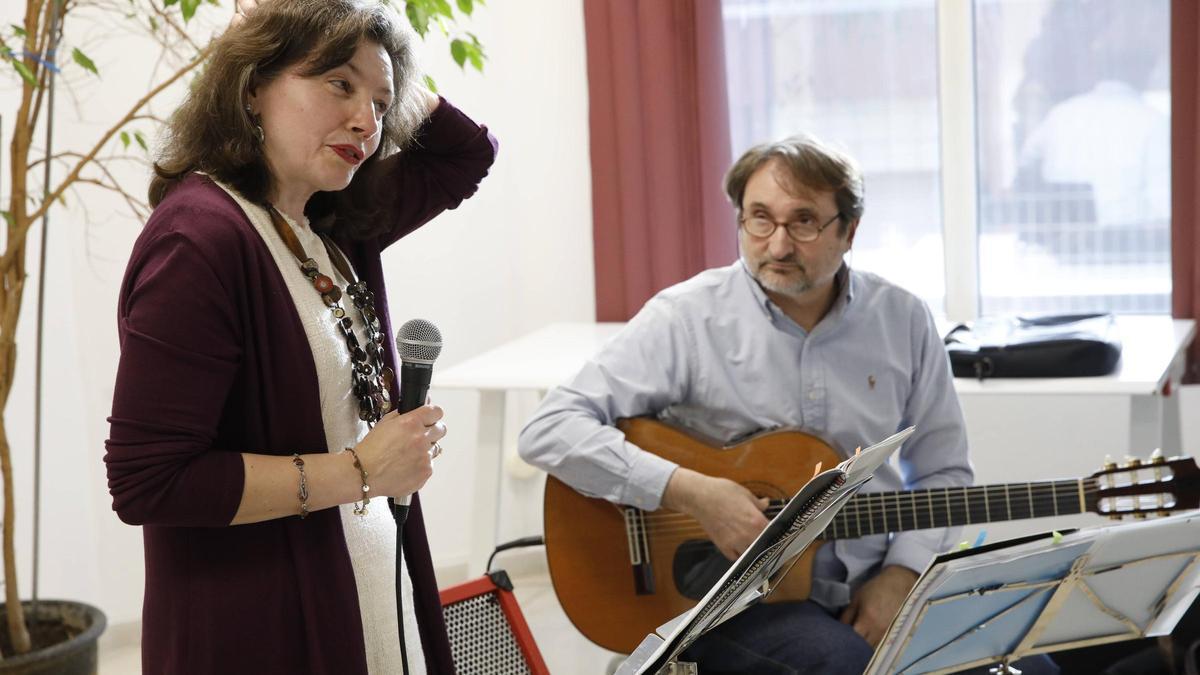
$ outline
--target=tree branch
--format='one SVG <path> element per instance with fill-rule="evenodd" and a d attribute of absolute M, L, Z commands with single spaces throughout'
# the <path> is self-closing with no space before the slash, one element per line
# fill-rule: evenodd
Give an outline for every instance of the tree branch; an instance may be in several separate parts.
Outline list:
<path fill-rule="evenodd" d="M 32 162 L 27 165 L 27 170 L 31 171 L 48 160 L 52 160 L 56 161 L 70 157 L 83 157 L 80 153 L 68 151 L 65 151 L 51 156 L 39 159 Z"/>
<path fill-rule="evenodd" d="M 123 198 L 127 205 L 139 219 L 144 219 L 150 210 L 149 205 L 135 197 L 122 188 L 120 186 L 112 175 L 105 172 L 111 183 L 106 183 L 97 179 L 85 177 L 80 177 L 75 182 L 79 184 L 91 184 L 115 193 L 119 195 Z"/>
<path fill-rule="evenodd" d="M 92 161 L 96 163 L 124 161 L 134 162 L 146 167 L 152 166 L 152 162 L 145 158 L 134 154 L 110 154 L 108 155 L 95 157 Z M 65 151 L 49 157 L 49 159 L 63 164 L 69 167 L 73 165 L 64 161 L 68 158 L 81 158 L 85 155 L 77 152 Z M 38 166 L 45 163 L 46 158 L 44 157 L 27 164 L 30 171 Z"/>
<path fill-rule="evenodd" d="M 168 13 L 158 7 L 157 3 L 150 1 L 149 5 L 160 18 L 164 21 L 196 52 L 201 52 L 202 48 L 194 42 L 190 36 L 178 25 Z M 170 40 L 162 39 L 164 45 L 169 44 Z"/>
<path fill-rule="evenodd" d="M 110 192 L 118 193 L 125 201 L 125 205 L 133 211 L 133 215 L 142 219 L 150 210 L 150 204 L 141 201 L 136 197 L 127 192 L 119 185 L 106 183 L 102 180 L 81 177 L 75 180 L 77 185 L 94 185 Z"/>
<path fill-rule="evenodd" d="M 207 47 L 198 57 L 161 83 L 137 101 L 121 119 L 107 130 L 89 152 L 81 158 L 72 170 L 35 211 L 25 219 L 25 227 L 16 232 L 9 240 L 5 254 L 0 259 L 0 270 L 6 270 L 14 262 L 28 232 L 29 225 L 42 216 L 45 212 L 79 176 L 83 168 L 97 156 L 99 152 L 138 112 L 145 104 L 203 62 L 209 53 Z"/>
<path fill-rule="evenodd" d="M 51 33 L 53 28 L 51 19 L 55 0 L 44 1 L 45 14 L 39 27 L 37 40 L 33 52 L 40 57 L 41 61 L 37 63 L 38 69 L 33 71 L 39 84 L 30 117 L 31 125 L 35 123 L 40 114 L 41 107 L 51 73 L 50 63 L 57 66 L 58 60 L 57 49 L 54 55 L 47 53 L 49 45 L 52 39 Z M 65 11 L 59 18 L 60 24 L 65 15 Z"/>

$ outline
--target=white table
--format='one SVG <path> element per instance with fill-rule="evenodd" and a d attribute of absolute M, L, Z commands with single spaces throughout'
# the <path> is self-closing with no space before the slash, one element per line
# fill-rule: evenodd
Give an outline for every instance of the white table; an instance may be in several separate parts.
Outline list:
<path fill-rule="evenodd" d="M 480 393 L 479 424 L 475 452 L 475 473 L 470 566 L 482 564 L 495 545 L 499 526 L 499 495 L 502 466 L 511 475 L 528 476 L 535 472 L 516 456 L 515 439 L 518 429 L 505 426 L 506 395 L 513 392 L 534 392 L 538 397 L 570 378 L 599 347 L 622 327 L 622 323 L 558 323 L 543 328 L 442 371 L 435 371 L 433 388 L 474 390 Z M 1184 353 L 1194 337 L 1195 323 L 1191 320 L 1173 320 L 1166 316 L 1130 316 L 1117 317 L 1124 352 L 1116 372 L 1107 376 L 1086 378 L 976 379 L 955 378 L 956 389 L 961 398 L 976 395 L 1034 396 L 1043 395 L 1088 396 L 1092 395 L 1127 396 L 1130 400 L 1130 448 L 1151 449 L 1160 447 L 1169 455 L 1181 451 L 1181 422 L 1178 395 L 1170 395 L 1182 372 Z"/>
<path fill-rule="evenodd" d="M 1121 360 L 1115 373 L 1102 377 L 989 379 L 955 378 L 955 388 L 961 399 L 975 395 L 1006 395 L 1027 396 L 1050 395 L 1085 396 L 1094 395 L 1127 396 L 1130 400 L 1130 449 L 1148 452 L 1159 447 L 1168 455 L 1177 454 L 1182 450 L 1179 396 L 1174 394 L 1184 369 L 1185 353 L 1195 334 L 1195 322 L 1191 320 L 1174 320 L 1164 315 L 1128 315 L 1117 317 L 1118 334 L 1123 344 Z"/>
<path fill-rule="evenodd" d="M 516 451 L 516 438 L 520 425 L 506 425 L 506 404 L 509 393 L 532 392 L 540 399 L 548 390 L 569 379 L 602 344 L 622 327 L 622 323 L 561 323 L 550 325 L 441 371 L 435 369 L 431 388 L 436 389 L 461 389 L 478 391 L 480 396 L 478 428 L 475 449 L 471 542 L 468 554 L 468 574 L 483 572 L 475 566 L 483 564 L 497 543 L 497 534 L 500 530 L 500 484 L 503 466 L 509 475 L 528 478 L 538 471 L 520 461 Z"/>

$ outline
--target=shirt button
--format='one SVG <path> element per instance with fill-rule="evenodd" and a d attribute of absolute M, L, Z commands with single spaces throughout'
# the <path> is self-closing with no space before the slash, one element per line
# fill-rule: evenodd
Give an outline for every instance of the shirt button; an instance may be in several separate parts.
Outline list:
<path fill-rule="evenodd" d="M 816 400 L 820 397 L 819 393 L 815 390 L 810 390 L 808 397 L 811 400 Z"/>

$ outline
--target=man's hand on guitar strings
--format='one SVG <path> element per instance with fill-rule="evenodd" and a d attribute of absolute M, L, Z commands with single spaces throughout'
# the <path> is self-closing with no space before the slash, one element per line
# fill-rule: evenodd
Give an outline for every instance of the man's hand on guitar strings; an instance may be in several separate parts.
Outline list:
<path fill-rule="evenodd" d="M 679 466 L 670 478 L 662 499 L 662 507 L 687 514 L 697 520 L 723 555 L 732 560 L 745 551 L 766 526 L 768 521 L 763 512 L 770 503 L 767 498 L 758 498 L 743 486 L 727 479 L 708 476 Z"/>

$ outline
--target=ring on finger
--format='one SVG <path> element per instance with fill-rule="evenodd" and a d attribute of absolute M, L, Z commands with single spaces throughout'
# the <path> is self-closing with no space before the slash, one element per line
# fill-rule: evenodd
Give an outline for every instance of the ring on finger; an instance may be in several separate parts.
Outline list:
<path fill-rule="evenodd" d="M 443 449 L 438 442 L 435 442 L 433 446 L 430 451 L 430 459 L 436 458 L 442 454 Z"/>

